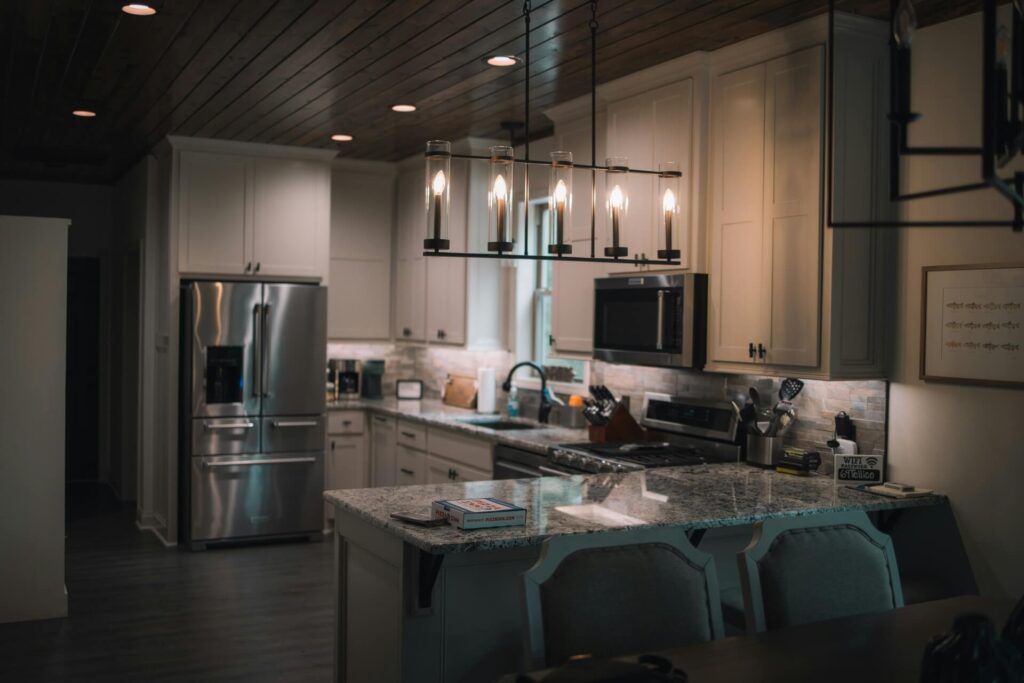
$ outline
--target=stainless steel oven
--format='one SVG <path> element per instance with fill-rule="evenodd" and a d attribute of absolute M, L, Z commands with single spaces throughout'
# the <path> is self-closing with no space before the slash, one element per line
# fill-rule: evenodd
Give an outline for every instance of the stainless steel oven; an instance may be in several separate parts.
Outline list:
<path fill-rule="evenodd" d="M 593 358 L 605 361 L 640 365 L 701 369 L 704 365 L 706 341 L 707 274 L 688 273 L 684 274 L 647 274 L 595 279 L 594 344 Z"/>

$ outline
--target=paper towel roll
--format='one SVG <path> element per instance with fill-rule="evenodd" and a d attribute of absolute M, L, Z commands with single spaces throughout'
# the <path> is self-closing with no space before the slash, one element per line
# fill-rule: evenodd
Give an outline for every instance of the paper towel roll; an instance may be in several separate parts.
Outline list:
<path fill-rule="evenodd" d="M 835 438 L 839 445 L 835 450 L 835 454 L 848 454 L 852 455 L 858 453 L 857 444 L 852 440 L 840 438 Z"/>
<path fill-rule="evenodd" d="M 477 412 L 482 413 L 490 414 L 495 412 L 496 396 L 496 384 L 495 371 L 493 367 L 479 367 L 477 377 L 478 390 L 477 397 Z"/>

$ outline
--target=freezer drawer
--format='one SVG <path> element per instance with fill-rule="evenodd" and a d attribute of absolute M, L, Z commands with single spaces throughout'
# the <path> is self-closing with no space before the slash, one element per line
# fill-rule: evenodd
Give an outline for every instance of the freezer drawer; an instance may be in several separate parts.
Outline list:
<path fill-rule="evenodd" d="M 305 417 L 266 417 L 262 419 L 262 452 L 267 453 L 297 452 L 306 451 L 323 451 L 325 442 L 325 416 L 307 416 Z"/>
<path fill-rule="evenodd" d="M 229 418 L 201 418 L 192 420 L 192 456 L 225 455 L 256 453 L 260 451 L 260 437 L 259 420 L 255 418 L 239 417 Z"/>
<path fill-rule="evenodd" d="M 195 542 L 308 533 L 320 531 L 323 511 L 324 456 L 322 451 L 314 453 L 287 453 L 218 457 L 197 457 L 191 459 L 191 540 Z"/>

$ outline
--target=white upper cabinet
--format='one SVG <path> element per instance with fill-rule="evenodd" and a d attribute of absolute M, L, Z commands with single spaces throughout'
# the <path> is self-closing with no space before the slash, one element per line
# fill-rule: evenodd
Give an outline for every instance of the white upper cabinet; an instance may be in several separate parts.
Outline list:
<path fill-rule="evenodd" d="M 226 275 L 327 279 L 330 211 L 330 180 L 327 151 L 171 136 L 167 139 L 174 152 L 175 170 L 172 174 L 171 209 L 172 229 L 177 231 L 178 271 L 183 274 Z"/>
<path fill-rule="evenodd" d="M 885 339 L 891 314 L 884 300 L 884 285 L 891 276 L 891 236 L 880 230 L 828 228 L 825 213 L 826 116 L 824 44 L 827 38 L 827 20 L 818 18 L 729 47 L 712 58 L 720 60 L 712 84 L 711 110 L 708 370 L 731 372 L 759 372 L 834 379 L 885 376 L 886 367 Z M 844 213 L 863 219 L 883 219 L 891 209 L 884 200 L 885 144 L 877 131 L 887 129 L 882 109 L 886 90 L 885 69 L 878 66 L 885 53 L 885 24 L 837 14 L 835 54 L 837 73 L 834 164 L 836 181 L 834 192 Z M 857 117 L 841 114 L 849 107 L 856 107 Z"/>
<path fill-rule="evenodd" d="M 349 162 L 335 167 L 332 173 L 330 272 L 328 296 L 328 336 L 332 339 L 385 340 L 391 337 L 391 268 L 392 218 L 395 196 L 394 170 L 392 165 L 367 162 Z"/>
<path fill-rule="evenodd" d="M 182 151 L 179 163 L 178 219 L 179 231 L 179 264 L 182 272 L 222 273 L 236 275 L 247 274 L 252 266 L 250 232 L 249 169 L 247 158 L 240 156 L 194 151 Z"/>
<path fill-rule="evenodd" d="M 322 228 L 330 222 L 330 177 L 322 163 L 290 159 L 254 158 L 253 163 L 253 259 L 259 274 L 274 276 L 298 276 L 317 277 L 322 271 L 322 258 L 328 247 L 327 234 Z"/>
<path fill-rule="evenodd" d="M 421 162 L 399 172 L 397 180 L 396 193 L 396 215 L 397 229 L 396 234 L 394 316 L 395 338 L 402 341 L 426 341 L 426 263 L 422 253 L 425 230 L 424 199 L 424 170 Z"/>
<path fill-rule="evenodd" d="M 657 171 L 660 163 L 673 162 L 683 174 L 679 184 L 682 224 L 673 247 L 681 250 L 681 265 L 672 268 L 691 268 L 704 261 L 693 252 L 701 247 L 693 228 L 701 216 L 702 163 L 698 152 L 702 143 L 703 118 L 696 95 L 703 92 L 707 78 L 702 68 L 692 59 L 684 61 L 695 66 L 673 70 L 677 79 L 689 70 L 693 71 L 693 76 L 622 99 L 609 102 L 607 115 L 608 157 L 626 157 L 630 168 Z M 657 187 L 657 176 L 632 172 L 628 180 L 629 202 L 626 233 L 629 257 L 656 258 L 663 232 L 656 228 L 654 218 L 661 205 Z M 624 86 L 613 83 L 605 87 L 605 93 Z M 651 72 L 644 72 L 643 78 L 653 79 Z M 631 266 L 635 268 L 649 269 L 657 266 Z M 604 209 L 604 197 L 599 208 Z"/>

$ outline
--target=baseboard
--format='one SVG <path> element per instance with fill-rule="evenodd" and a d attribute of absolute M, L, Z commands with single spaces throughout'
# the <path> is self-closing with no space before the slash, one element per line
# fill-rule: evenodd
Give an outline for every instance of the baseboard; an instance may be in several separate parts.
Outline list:
<path fill-rule="evenodd" d="M 167 526 L 165 521 L 157 512 L 152 514 L 144 515 L 140 518 L 136 520 L 136 525 L 139 530 L 152 532 L 165 547 L 176 547 L 177 543 L 168 540 L 166 536 L 167 530 Z"/>

